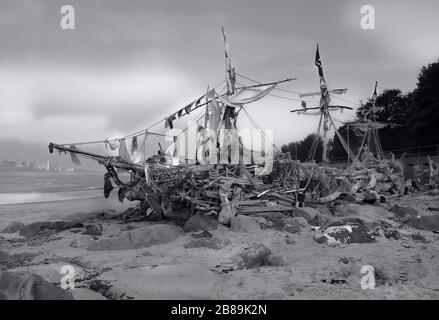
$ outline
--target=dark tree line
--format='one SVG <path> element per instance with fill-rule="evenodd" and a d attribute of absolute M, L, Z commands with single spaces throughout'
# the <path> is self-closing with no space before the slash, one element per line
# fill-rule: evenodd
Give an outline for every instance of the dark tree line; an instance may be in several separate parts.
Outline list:
<path fill-rule="evenodd" d="M 379 131 L 380 140 L 384 151 L 413 148 L 430 145 L 439 145 L 439 61 L 423 67 L 419 73 L 417 85 L 414 91 L 403 94 L 400 89 L 391 89 L 385 90 L 377 97 L 376 105 L 384 108 L 376 113 L 376 121 L 381 122 L 398 124 L 402 126 L 386 127 Z M 297 148 L 298 160 L 305 160 L 315 136 L 312 134 L 301 141 L 292 143 L 282 146 L 282 152 L 289 153 L 294 160 Z M 344 125 L 339 128 L 340 135 L 347 141 L 349 127 L 349 144 L 352 151 L 357 152 L 363 136 L 351 126 Z M 335 136 L 330 145 L 330 159 L 335 160 L 348 157 L 337 136 Z M 320 160 L 322 152 L 322 145 L 320 139 L 315 158 Z M 357 111 L 357 118 L 362 111 L 360 107 Z M 370 105 L 372 101 L 367 101 L 365 107 Z"/>

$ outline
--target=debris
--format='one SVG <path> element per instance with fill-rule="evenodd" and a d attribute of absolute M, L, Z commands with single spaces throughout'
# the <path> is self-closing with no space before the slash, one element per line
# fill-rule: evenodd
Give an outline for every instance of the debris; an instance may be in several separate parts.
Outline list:
<path fill-rule="evenodd" d="M 326 243 L 329 245 L 334 245 L 354 243 L 369 243 L 374 241 L 374 237 L 367 232 L 363 225 L 359 224 L 352 224 L 348 225 L 328 227 L 324 232 L 315 236 L 315 240 L 319 243 Z"/>

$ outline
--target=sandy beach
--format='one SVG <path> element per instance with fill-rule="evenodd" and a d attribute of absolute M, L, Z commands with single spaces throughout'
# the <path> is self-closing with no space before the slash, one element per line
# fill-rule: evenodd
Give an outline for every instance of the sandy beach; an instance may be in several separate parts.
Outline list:
<path fill-rule="evenodd" d="M 201 217 L 181 219 L 177 215 L 161 221 L 147 221 L 134 209 L 135 203 L 120 204 L 115 198 L 104 199 L 100 190 L 92 190 L 94 197 L 30 203 L 0 205 L 0 267 L 2 271 L 31 272 L 59 287 L 64 275 L 60 269 L 67 264 L 75 269 L 74 289 L 68 289 L 75 299 L 439 299 L 439 236 L 436 230 L 423 230 L 411 226 L 397 214 L 388 210 L 395 204 L 404 207 L 413 207 L 420 216 L 435 214 L 434 208 L 439 208 L 438 195 L 415 194 L 389 199 L 387 203 L 373 206 L 340 201 L 334 214 L 328 213 L 327 208 L 320 206 L 313 208 L 319 213 L 318 220 L 308 221 L 302 217 L 271 213 L 249 218 L 259 227 L 254 227 L 248 220 L 242 219 L 240 226 L 231 228 L 218 224 L 215 217 Z M 333 244 L 317 241 L 317 233 L 331 222 L 346 218 L 361 222 L 374 237 L 373 242 Z M 376 283 L 374 289 L 362 289 L 361 282 L 364 275 L 361 270 L 364 265 L 373 266 Z"/>

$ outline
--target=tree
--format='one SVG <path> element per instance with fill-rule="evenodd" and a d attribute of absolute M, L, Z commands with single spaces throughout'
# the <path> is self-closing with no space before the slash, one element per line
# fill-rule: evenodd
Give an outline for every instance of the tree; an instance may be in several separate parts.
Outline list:
<path fill-rule="evenodd" d="M 411 93 L 407 94 L 403 94 L 400 89 L 386 89 L 376 98 L 376 107 L 384 107 L 375 114 L 375 121 L 385 123 L 393 123 L 401 125 L 403 127 L 396 127 L 388 126 L 378 131 L 383 151 L 399 149 L 416 146 L 418 142 L 406 125 L 407 111 L 410 105 L 411 97 Z M 364 133 L 358 131 L 349 125 L 349 148 L 357 155 Z M 336 135 L 334 138 L 334 147 L 331 152 L 330 157 L 334 160 L 342 158 L 347 158 L 347 154 Z M 372 106 L 372 102 L 370 99 L 364 106 L 359 108 L 356 115 L 361 120 L 363 111 Z M 343 138 L 347 141 L 348 126 L 344 125 L 338 129 Z"/>
<path fill-rule="evenodd" d="M 315 139 L 315 134 L 311 134 L 302 140 L 298 142 L 292 142 L 288 144 L 282 146 L 281 149 L 283 153 L 290 154 L 291 159 L 296 159 L 296 153 L 297 155 L 297 159 L 301 161 L 305 161 L 306 160 L 313 143 Z M 317 146 L 316 151 L 314 157 L 317 161 L 322 158 L 323 146 L 322 139 L 319 137 L 317 141 Z"/>
<path fill-rule="evenodd" d="M 439 126 L 437 125 L 439 122 L 439 61 L 438 61 L 427 66 L 422 67 L 420 74 L 418 76 L 418 81 L 417 86 L 412 95 L 412 102 L 407 114 L 408 114 L 407 124 L 410 126 L 412 133 L 416 135 L 422 142 L 422 145 L 429 144 L 435 144 L 439 143 Z"/>

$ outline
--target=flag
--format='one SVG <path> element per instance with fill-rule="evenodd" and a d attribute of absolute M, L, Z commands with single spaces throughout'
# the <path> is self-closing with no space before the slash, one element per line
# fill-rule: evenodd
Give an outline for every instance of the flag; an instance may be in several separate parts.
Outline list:
<path fill-rule="evenodd" d="M 321 77 L 323 77 L 323 72 L 321 58 L 320 60 L 319 47 L 317 43 L 315 59 L 315 64 L 318 68 L 320 78 Z"/>
<path fill-rule="evenodd" d="M 377 97 L 377 85 L 378 81 L 376 81 L 375 86 L 375 88 L 372 96 L 372 100 L 375 101 Z"/>
<path fill-rule="evenodd" d="M 306 103 L 307 102 L 303 101 L 301 103 L 302 108 L 306 111 L 307 107 Z"/>

